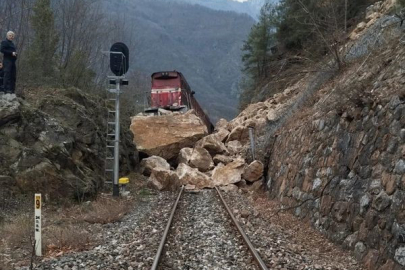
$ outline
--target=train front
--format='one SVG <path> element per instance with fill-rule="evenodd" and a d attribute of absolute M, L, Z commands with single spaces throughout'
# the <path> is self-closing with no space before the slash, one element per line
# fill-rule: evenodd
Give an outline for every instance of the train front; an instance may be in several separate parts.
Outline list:
<path fill-rule="evenodd" d="M 168 72 L 157 72 L 152 74 L 152 86 L 150 100 L 150 107 L 144 112 L 158 112 L 158 109 L 161 108 L 172 111 L 176 111 L 187 110 L 186 106 L 182 102 L 182 82 L 181 77 L 179 73 L 175 71 L 170 71 Z"/>

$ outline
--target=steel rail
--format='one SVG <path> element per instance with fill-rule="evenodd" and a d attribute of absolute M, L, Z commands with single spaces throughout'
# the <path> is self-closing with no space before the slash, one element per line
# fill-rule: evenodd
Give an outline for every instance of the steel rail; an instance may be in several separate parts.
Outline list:
<path fill-rule="evenodd" d="M 163 250 L 168 234 L 169 230 L 171 226 L 175 211 L 176 211 L 177 207 L 179 201 L 181 196 L 184 189 L 184 186 L 182 186 L 172 210 L 166 227 L 162 238 L 156 255 L 152 266 L 151 270 L 156 270 L 158 266 Z"/>
<path fill-rule="evenodd" d="M 249 249 L 249 250 L 258 264 L 261 270 L 268 270 L 267 266 L 266 265 L 263 261 L 253 245 L 239 224 L 226 203 L 221 193 L 217 187 L 215 187 L 216 190 L 223 204 L 231 218 L 235 226 L 236 226 L 244 241 L 247 245 Z"/>

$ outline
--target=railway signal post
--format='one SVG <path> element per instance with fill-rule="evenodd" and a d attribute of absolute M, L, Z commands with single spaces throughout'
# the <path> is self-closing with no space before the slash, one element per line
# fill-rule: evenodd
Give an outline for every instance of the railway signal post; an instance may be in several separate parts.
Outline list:
<path fill-rule="evenodd" d="M 121 86 L 128 85 L 128 80 L 125 79 L 125 74 L 127 73 L 129 66 L 129 51 L 127 46 L 124 43 L 118 42 L 113 45 L 108 53 L 110 57 L 110 68 L 114 76 L 108 76 L 108 80 L 110 85 L 115 85 L 115 88 L 107 90 L 114 95 L 115 107 L 115 111 L 111 111 L 115 116 L 113 122 L 108 120 L 107 137 L 107 148 L 114 148 L 113 157 L 107 157 L 105 158 L 113 160 L 113 169 L 110 170 L 113 172 L 113 196 L 117 197 L 120 194 L 119 189 L 119 155 L 120 133 L 120 96 L 122 92 Z M 108 144 L 109 141 L 114 142 L 113 146 Z M 108 170 L 106 167 L 106 171 Z"/>

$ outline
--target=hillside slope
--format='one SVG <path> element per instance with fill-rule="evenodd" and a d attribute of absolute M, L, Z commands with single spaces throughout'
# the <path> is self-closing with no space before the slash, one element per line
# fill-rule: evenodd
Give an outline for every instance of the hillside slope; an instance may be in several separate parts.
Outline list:
<path fill-rule="evenodd" d="M 261 8 L 267 0 L 252 0 L 241 2 L 230 0 L 173 0 L 165 0 L 168 1 L 172 1 L 185 2 L 187 3 L 201 5 L 215 10 L 230 11 L 247 14 L 256 19 L 258 17 Z M 269 1 L 270 2 L 278 2 L 277 0 Z"/>
<path fill-rule="evenodd" d="M 230 12 L 216 11 L 202 6 L 173 2 L 137 0 L 133 1 L 124 0 L 118 4 L 106 0 L 105 6 L 111 16 L 125 17 L 127 23 L 130 27 L 124 27 L 122 37 L 124 42 L 130 43 L 133 36 L 134 43 L 131 49 L 131 67 L 142 71 L 147 74 L 163 70 L 177 70 L 182 72 L 195 92 L 198 100 L 207 111 L 214 121 L 220 117 L 232 118 L 236 115 L 237 109 L 238 81 L 241 75 L 240 48 L 254 21 L 251 17 Z"/>
<path fill-rule="evenodd" d="M 247 126 L 255 126 L 258 137 L 258 157 L 265 163 L 267 188 L 271 197 L 280 201 L 282 205 L 289 206 L 296 216 L 307 220 L 331 239 L 353 251 L 356 257 L 364 262 L 367 269 L 402 269 L 405 265 L 405 119 L 405 56 L 404 35 L 405 27 L 396 16 L 389 16 L 377 11 L 366 18 L 366 22 L 352 32 L 347 66 L 341 71 L 327 70 L 303 77 L 279 94 L 263 102 L 252 104 L 230 123 L 233 134 L 246 138 Z M 249 146 L 245 138 L 245 150 Z"/>

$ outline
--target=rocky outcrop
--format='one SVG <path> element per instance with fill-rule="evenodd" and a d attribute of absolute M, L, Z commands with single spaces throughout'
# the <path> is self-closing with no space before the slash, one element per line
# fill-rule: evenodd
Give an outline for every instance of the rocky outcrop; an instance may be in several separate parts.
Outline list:
<path fill-rule="evenodd" d="M 156 156 L 151 156 L 153 157 L 146 158 L 141 161 L 140 166 L 140 172 L 146 176 L 150 176 L 152 172 L 153 169 L 157 168 L 165 170 L 170 170 L 170 166 L 168 162 L 164 159 L 160 157 Z"/>
<path fill-rule="evenodd" d="M 212 180 L 206 175 L 195 168 L 193 168 L 183 163 L 180 163 L 176 171 L 177 174 L 179 178 L 182 185 L 192 185 L 194 186 L 198 189 L 209 188 L 213 188 L 214 184 Z"/>
<path fill-rule="evenodd" d="M 182 148 L 193 146 L 199 140 L 207 134 L 207 128 L 203 123 L 200 118 L 193 113 L 193 111 L 190 111 L 184 114 L 173 114 L 157 116 L 151 116 L 139 115 L 132 118 L 131 126 L 130 128 L 134 136 L 134 143 L 139 151 L 145 153 L 150 156 L 154 155 L 159 156 L 168 160 L 176 158 Z"/>
<path fill-rule="evenodd" d="M 5 124 L 14 121 L 18 120 L 20 116 L 20 112 L 19 114 L 21 104 L 20 103 L 15 95 L 8 94 L 6 95 L 0 96 L 0 127 Z"/>
<path fill-rule="evenodd" d="M 96 98 L 86 94 L 77 89 L 48 89 L 25 90 L 25 100 L 21 100 L 14 95 L 6 95 L 0 96 L 0 174 L 9 176 L 8 181 L 14 181 L 12 192 L 40 192 L 47 198 L 57 201 L 76 197 L 81 199 L 94 195 L 104 184 L 105 129 L 106 125 L 105 110 L 101 104 Z M 123 146 L 121 160 L 127 161 L 127 155 L 132 159 L 136 152 L 132 144 L 127 144 L 127 136 L 122 138 Z M 0 189 L 7 189 L 8 185 L 3 187 L 1 184 Z M 121 163 L 123 169 L 126 169 L 125 163 Z"/>

